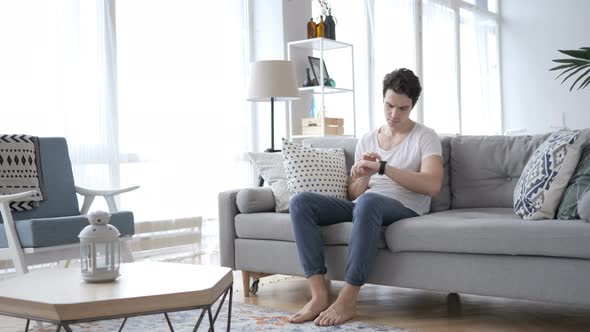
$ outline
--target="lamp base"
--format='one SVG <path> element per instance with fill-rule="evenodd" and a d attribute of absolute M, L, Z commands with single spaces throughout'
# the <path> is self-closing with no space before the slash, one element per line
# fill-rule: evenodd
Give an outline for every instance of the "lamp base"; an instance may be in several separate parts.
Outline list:
<path fill-rule="evenodd" d="M 280 152 L 283 150 L 277 150 L 273 148 L 269 148 L 264 151 L 264 152 L 269 153 L 273 153 Z"/>

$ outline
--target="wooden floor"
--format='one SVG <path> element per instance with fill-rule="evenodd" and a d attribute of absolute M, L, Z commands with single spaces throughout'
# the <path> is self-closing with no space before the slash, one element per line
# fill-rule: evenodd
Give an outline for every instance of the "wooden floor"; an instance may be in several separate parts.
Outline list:
<path fill-rule="evenodd" d="M 553 332 L 562 331 L 590 331 L 590 308 L 583 308 L 526 301 L 468 295 L 451 296 L 441 293 L 382 286 L 366 285 L 360 291 L 357 320 L 395 327 L 421 331 L 442 332 L 450 332 L 475 331 L 479 332 L 496 331 L 508 332 L 533 331 Z M 274 276 L 261 279 L 258 293 L 243 300 L 241 286 L 241 275 L 235 274 L 237 289 L 235 300 L 267 307 L 279 308 L 288 311 L 296 311 L 308 301 L 309 295 L 305 279 L 296 277 Z M 342 282 L 329 282 L 331 295 L 335 297 L 342 286 Z"/>

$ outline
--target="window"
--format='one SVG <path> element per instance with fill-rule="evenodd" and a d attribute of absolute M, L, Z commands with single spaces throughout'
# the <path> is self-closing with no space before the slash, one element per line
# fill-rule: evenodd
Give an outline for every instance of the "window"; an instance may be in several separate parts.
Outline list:
<path fill-rule="evenodd" d="M 186 0 L 28 0 L 24 1 L 0 1 L 0 30 L 11 33 L 0 33 L 0 116 L 0 131 L 4 133 L 22 133 L 40 136 L 63 136 L 67 138 L 77 185 L 100 189 L 140 184 L 140 190 L 120 197 L 119 208 L 133 210 L 137 221 L 217 216 L 217 192 L 249 185 L 250 166 L 242 155 L 250 143 L 249 108 L 244 96 L 247 62 L 246 51 L 245 0 L 229 0 L 206 2 Z M 92 209 L 107 209 L 102 200 L 97 199 Z M 223 13 L 223 23 L 211 13 Z"/>
<path fill-rule="evenodd" d="M 375 128 L 383 124 L 382 81 L 385 74 L 397 68 L 403 67 L 411 69 L 420 77 L 423 87 L 423 93 L 412 114 L 412 118 L 434 129 L 440 134 L 500 134 L 502 130 L 500 88 L 499 47 L 499 12 L 497 0 L 364 0 L 367 22 L 361 22 L 358 18 L 359 8 L 341 5 L 334 0 L 332 13 L 338 20 L 336 35 L 339 40 L 352 43 L 355 47 L 355 57 L 363 62 L 355 65 L 357 119 L 362 123 L 364 117 L 368 118 L 369 128 Z M 315 17 L 321 14 L 314 0 L 312 8 Z M 365 74 L 356 68 L 370 68 Z M 366 91 L 361 90 L 366 85 Z"/>

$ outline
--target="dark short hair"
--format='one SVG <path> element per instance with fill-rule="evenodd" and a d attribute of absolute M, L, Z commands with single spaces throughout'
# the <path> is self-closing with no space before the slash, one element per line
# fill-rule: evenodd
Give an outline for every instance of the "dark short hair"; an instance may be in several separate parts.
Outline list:
<path fill-rule="evenodd" d="M 419 79 L 410 69 L 404 68 L 399 68 L 386 75 L 383 81 L 383 97 L 385 97 L 386 91 L 390 89 L 399 94 L 404 94 L 408 96 L 412 101 L 412 108 L 416 105 L 422 90 L 421 85 Z"/>

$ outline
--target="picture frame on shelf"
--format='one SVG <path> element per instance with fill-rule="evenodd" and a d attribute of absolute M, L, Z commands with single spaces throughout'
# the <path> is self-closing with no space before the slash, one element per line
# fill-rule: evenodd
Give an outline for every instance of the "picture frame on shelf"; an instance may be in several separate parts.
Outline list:
<path fill-rule="evenodd" d="M 308 58 L 311 68 L 312 73 L 317 82 L 321 82 L 320 79 L 320 58 L 315 57 L 311 56 L 308 56 Z M 329 78 L 325 61 L 323 61 L 323 73 L 324 81 Z"/>

